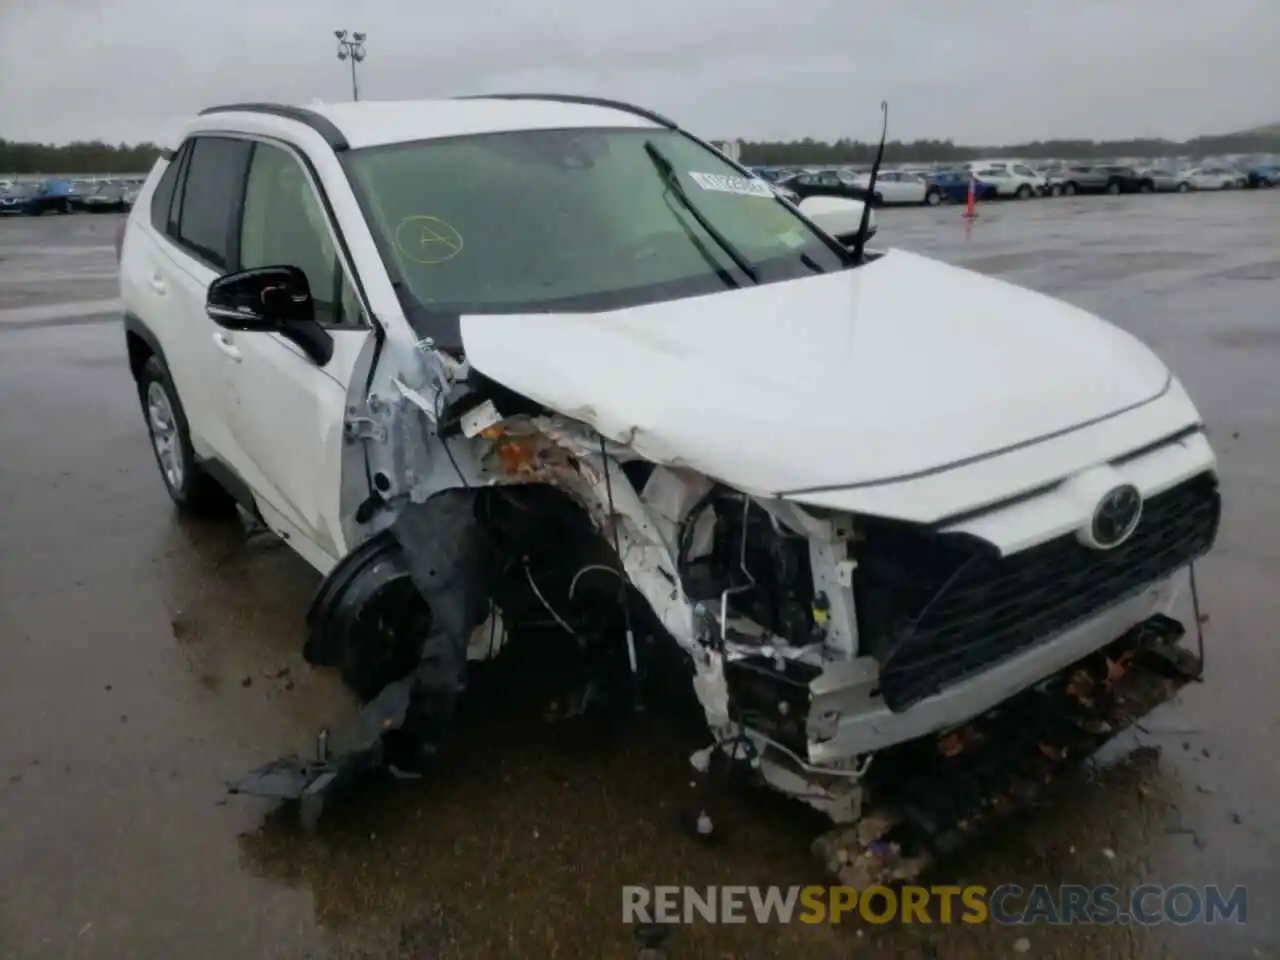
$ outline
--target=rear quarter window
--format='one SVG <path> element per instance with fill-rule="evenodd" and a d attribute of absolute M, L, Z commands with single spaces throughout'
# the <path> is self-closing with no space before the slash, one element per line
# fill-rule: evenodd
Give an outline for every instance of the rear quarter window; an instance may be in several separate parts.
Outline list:
<path fill-rule="evenodd" d="M 185 146 L 169 159 L 152 196 L 150 208 L 150 217 L 153 228 L 160 233 L 166 233 L 168 224 L 169 213 L 173 200 L 178 174 L 185 150 Z"/>

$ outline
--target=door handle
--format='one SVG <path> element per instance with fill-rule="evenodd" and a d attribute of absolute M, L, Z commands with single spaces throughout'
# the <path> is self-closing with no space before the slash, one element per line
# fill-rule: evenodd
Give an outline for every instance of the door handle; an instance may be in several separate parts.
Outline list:
<path fill-rule="evenodd" d="M 166 294 L 168 289 L 167 284 L 160 275 L 156 274 L 150 278 L 150 285 L 154 292 L 160 295 Z"/>
<path fill-rule="evenodd" d="M 240 350 L 235 345 L 228 334 L 218 332 L 213 335 L 213 340 L 218 349 L 233 361 L 240 362 L 243 356 Z"/>

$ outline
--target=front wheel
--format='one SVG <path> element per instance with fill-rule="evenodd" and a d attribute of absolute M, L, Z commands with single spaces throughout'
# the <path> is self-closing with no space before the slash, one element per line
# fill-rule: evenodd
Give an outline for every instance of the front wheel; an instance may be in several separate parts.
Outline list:
<path fill-rule="evenodd" d="M 1140 185 L 1140 192 L 1146 194 L 1152 193 L 1154 189 L 1153 184 L 1145 182 Z"/>
<path fill-rule="evenodd" d="M 1050 186 L 1048 192 L 1051 197 L 1058 197 L 1062 195 L 1063 189 L 1061 185 L 1055 184 Z"/>
<path fill-rule="evenodd" d="M 1070 196 L 1076 195 L 1078 191 L 1077 184 L 1069 182 L 1062 187 L 1063 194 Z"/>
<path fill-rule="evenodd" d="M 1186 193 L 1190 191 L 1190 185 L 1186 182 L 1180 182 L 1177 186 L 1177 192 L 1182 193 Z"/>
<path fill-rule="evenodd" d="M 1026 200 L 1031 198 L 1034 192 L 1029 185 L 1023 184 L 1017 189 L 1016 194 L 1017 198 L 1021 200 Z"/>
<path fill-rule="evenodd" d="M 1121 185 L 1117 182 L 1112 182 L 1108 184 L 1107 191 L 1109 195 L 1119 195 L 1121 192 Z"/>
<path fill-rule="evenodd" d="M 187 420 L 168 370 L 157 357 L 151 356 L 145 363 L 137 381 L 138 390 L 154 455 L 168 494 L 181 512 L 200 515 L 227 515 L 234 509 L 234 501 L 218 483 L 201 470 L 193 452 Z"/>
<path fill-rule="evenodd" d="M 62 215 L 66 215 L 72 212 L 69 202 L 63 199 L 58 208 L 58 213 Z"/>
<path fill-rule="evenodd" d="M 924 202 L 927 206 L 938 206 L 942 201 L 942 196 L 940 192 L 935 190 L 927 191 Z"/>

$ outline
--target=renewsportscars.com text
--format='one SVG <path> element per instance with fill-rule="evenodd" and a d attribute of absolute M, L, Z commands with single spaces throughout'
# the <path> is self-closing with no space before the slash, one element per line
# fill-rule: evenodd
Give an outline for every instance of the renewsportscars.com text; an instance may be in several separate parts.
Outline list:
<path fill-rule="evenodd" d="M 1017 885 L 985 886 L 906 886 L 899 888 L 874 886 L 862 891 L 848 886 L 722 886 L 704 887 L 660 886 L 626 886 L 622 888 L 623 922 L 672 924 L 711 923 L 835 923 L 856 918 L 868 923 L 941 924 L 994 924 L 1007 925 L 1047 924 L 1058 925 L 1135 923 L 1139 925 L 1247 922 L 1247 889 L 1238 886 L 1225 890 L 1217 886 L 1170 885 L 1142 885 L 1125 894 L 1118 886 L 1042 885 L 1026 888 Z"/>

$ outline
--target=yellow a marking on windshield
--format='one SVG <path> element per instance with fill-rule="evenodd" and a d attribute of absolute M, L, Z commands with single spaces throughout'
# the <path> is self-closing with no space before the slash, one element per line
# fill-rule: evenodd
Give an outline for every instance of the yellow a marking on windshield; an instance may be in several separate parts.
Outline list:
<path fill-rule="evenodd" d="M 394 240 L 398 252 L 408 260 L 423 265 L 437 265 L 451 260 L 462 252 L 465 244 L 461 235 L 451 224 L 439 217 L 427 215 L 413 215 L 403 219 L 395 231 Z"/>

